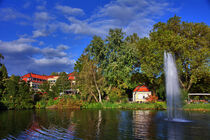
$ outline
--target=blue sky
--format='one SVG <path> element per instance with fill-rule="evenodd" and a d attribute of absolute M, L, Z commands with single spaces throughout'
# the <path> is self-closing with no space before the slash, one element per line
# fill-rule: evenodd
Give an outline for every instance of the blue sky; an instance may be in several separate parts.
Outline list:
<path fill-rule="evenodd" d="M 74 64 L 90 41 L 93 35 L 97 35 L 104 38 L 107 34 L 110 28 L 121 28 L 129 35 L 135 32 L 141 37 L 148 36 L 148 34 L 154 24 L 160 21 L 165 22 L 171 17 L 175 15 L 182 17 L 182 21 L 191 22 L 203 22 L 210 26 L 210 0 L 45 0 L 0 0 L 0 53 L 4 55 L 5 59 L 2 61 L 6 66 L 10 75 L 12 74 L 21 75 L 31 72 L 39 74 L 49 74 L 54 71 L 59 72 L 64 71 L 69 72 L 73 71 Z"/>

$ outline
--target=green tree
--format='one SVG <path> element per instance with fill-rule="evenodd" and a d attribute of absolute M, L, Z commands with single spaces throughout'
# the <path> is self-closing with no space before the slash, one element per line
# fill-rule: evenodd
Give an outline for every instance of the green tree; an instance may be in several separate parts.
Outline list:
<path fill-rule="evenodd" d="M 77 75 L 77 85 L 80 90 L 80 92 L 82 96 L 83 97 L 89 101 L 92 97 L 94 98 L 96 102 L 102 102 L 102 98 L 104 85 L 104 79 L 102 75 L 101 74 L 101 69 L 97 67 L 95 61 L 93 60 L 89 60 L 88 56 L 82 55 L 79 60 L 81 61 L 77 63 L 76 62 L 75 68 L 78 68 L 78 71 L 80 71 Z"/>
<path fill-rule="evenodd" d="M 90 60 L 94 60 L 98 68 L 101 68 L 102 75 L 104 76 L 107 85 L 105 89 L 108 95 L 113 86 L 115 88 L 119 88 L 122 92 L 126 90 L 125 89 L 129 88 L 131 81 L 131 73 L 132 73 L 134 69 L 134 65 L 136 64 L 135 47 L 128 41 L 132 41 L 132 37 L 126 39 L 125 41 L 125 33 L 123 33 L 121 29 L 110 29 L 109 34 L 106 38 L 107 39 L 103 40 L 99 37 L 94 35 L 93 39 L 90 44 L 85 50 L 85 54 L 87 54 L 88 55 Z M 136 39 L 138 38 L 133 38 Z"/>
<path fill-rule="evenodd" d="M 4 64 L 3 63 L 0 69 L 0 98 L 1 96 L 1 95 L 5 93 L 6 83 L 6 79 L 7 81 L 8 75 L 7 70 Z"/>
<path fill-rule="evenodd" d="M 66 91 L 64 90 L 69 90 L 71 88 L 71 84 L 69 80 L 68 81 L 68 76 L 65 72 L 61 72 L 59 77 L 56 81 L 56 86 L 58 90 L 58 93 L 63 93 Z"/>
<path fill-rule="evenodd" d="M 57 72 L 52 72 L 51 75 L 56 76 L 60 74 Z"/>
<path fill-rule="evenodd" d="M 163 68 L 163 57 L 164 51 L 172 53 L 175 57 L 177 66 L 179 73 L 179 80 L 181 85 L 184 90 L 188 92 L 193 84 L 196 84 L 198 80 L 207 74 L 209 74 L 209 64 L 208 59 L 209 61 L 210 45 L 210 30 L 209 26 L 208 26 L 203 23 L 193 23 L 181 22 L 180 17 L 174 16 L 165 23 L 160 22 L 154 25 L 154 27 L 148 38 L 144 38 L 140 40 L 137 46 L 138 48 L 139 56 L 141 71 L 146 74 L 149 78 L 152 85 L 156 85 L 153 87 L 157 87 L 163 81 L 158 81 L 157 77 L 159 77 L 164 73 Z"/>
<path fill-rule="evenodd" d="M 23 81 L 20 81 L 20 78 L 21 77 L 12 75 L 7 81 L 6 79 L 6 91 L 3 95 L 2 98 L 2 102 L 6 105 L 8 109 L 14 109 L 33 108 L 32 94 L 33 94 L 30 90 L 30 88 L 28 84 Z"/>

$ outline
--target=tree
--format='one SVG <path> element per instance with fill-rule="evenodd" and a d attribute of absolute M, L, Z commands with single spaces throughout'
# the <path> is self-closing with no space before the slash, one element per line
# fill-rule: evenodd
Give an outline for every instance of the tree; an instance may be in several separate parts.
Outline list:
<path fill-rule="evenodd" d="M 144 38 L 139 41 L 138 45 L 139 55 L 139 59 L 141 64 L 141 68 L 142 72 L 146 74 L 150 78 L 151 83 L 155 84 L 155 83 L 159 84 L 159 82 L 155 80 L 164 73 L 163 68 L 163 57 L 164 51 L 172 53 L 175 57 L 177 66 L 179 73 L 179 80 L 181 85 L 184 90 L 188 92 L 193 84 L 196 84 L 198 80 L 202 78 L 205 74 L 209 74 L 209 66 L 210 42 L 210 30 L 209 26 L 208 26 L 203 23 L 193 23 L 181 22 L 180 17 L 174 16 L 165 23 L 160 22 L 154 25 L 154 27 L 148 38 Z"/>
<path fill-rule="evenodd" d="M 51 75 L 56 76 L 60 74 L 57 72 L 52 72 Z"/>
<path fill-rule="evenodd" d="M 5 93 L 6 83 L 7 78 L 8 80 L 8 75 L 7 70 L 4 64 L 3 63 L 0 69 L 0 98 L 1 96 L 1 95 Z"/>
<path fill-rule="evenodd" d="M 5 104 L 3 105 L 6 105 L 8 109 L 14 109 L 33 108 L 32 94 L 33 94 L 31 90 L 30 92 L 30 88 L 28 84 L 23 81 L 20 81 L 20 77 L 18 76 L 12 75 L 11 77 L 6 80 L 6 92 L 3 94 L 1 102 Z"/>
<path fill-rule="evenodd" d="M 133 72 L 135 63 L 136 63 L 135 54 L 135 49 L 132 44 L 128 41 L 124 39 L 125 33 L 123 33 L 121 29 L 110 29 L 109 34 L 106 38 L 107 39 L 103 40 L 99 37 L 94 35 L 93 39 L 90 44 L 85 50 L 85 54 L 87 54 L 88 55 L 90 60 L 94 60 L 98 68 L 101 68 L 102 75 L 104 76 L 107 85 L 106 88 L 106 93 L 109 94 L 109 93 L 112 88 L 112 87 L 119 88 L 123 93 L 123 90 L 129 88 L 131 81 L 131 73 Z"/>
<path fill-rule="evenodd" d="M 1 59 L 4 59 L 4 57 L 0 52 L 0 67 L 2 64 L 1 63 Z"/>
<path fill-rule="evenodd" d="M 56 85 L 58 90 L 58 93 L 63 93 L 66 91 L 64 90 L 69 90 L 71 88 L 71 84 L 69 80 L 68 81 L 68 76 L 65 72 L 61 72 L 59 77 L 56 81 Z"/>
<path fill-rule="evenodd" d="M 78 68 L 78 70 L 76 69 L 74 70 L 79 71 L 77 75 L 77 82 L 78 88 L 79 88 L 82 95 L 84 97 L 88 100 L 89 100 L 93 97 L 94 98 L 96 102 L 102 102 L 102 98 L 104 83 L 104 79 L 102 75 L 101 74 L 101 69 L 97 67 L 95 61 L 93 60 L 89 60 L 88 56 L 84 55 L 82 55 L 79 59 L 80 61 L 76 63 L 75 68 Z"/>

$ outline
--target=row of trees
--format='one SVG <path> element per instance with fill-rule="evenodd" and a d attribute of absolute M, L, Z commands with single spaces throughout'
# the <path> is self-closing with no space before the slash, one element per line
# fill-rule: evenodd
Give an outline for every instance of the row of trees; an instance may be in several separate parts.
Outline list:
<path fill-rule="evenodd" d="M 210 30 L 209 26 L 202 23 L 193 23 L 181 22 L 180 17 L 174 16 L 167 21 L 166 23 L 160 22 L 154 25 L 152 30 L 149 35 L 149 37 L 139 38 L 137 34 L 134 34 L 126 37 L 125 33 L 120 29 L 110 29 L 108 36 L 104 39 L 98 36 L 94 36 L 92 40 L 76 63 L 75 70 L 77 73 L 77 84 L 82 96 L 88 100 L 94 99 L 95 101 L 100 102 L 104 99 L 111 100 L 121 100 L 124 96 L 132 94 L 132 90 L 139 84 L 145 84 L 156 94 L 163 99 L 165 98 L 163 57 L 164 51 L 172 53 L 174 55 L 179 73 L 179 81 L 182 89 L 186 92 L 209 92 L 210 71 L 209 70 L 210 44 Z"/>

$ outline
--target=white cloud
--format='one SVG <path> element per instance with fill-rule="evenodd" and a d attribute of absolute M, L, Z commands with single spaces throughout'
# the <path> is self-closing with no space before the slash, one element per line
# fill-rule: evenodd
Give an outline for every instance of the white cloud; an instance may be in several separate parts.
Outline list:
<path fill-rule="evenodd" d="M 47 58 L 53 58 L 57 57 L 60 58 L 68 56 L 67 55 L 66 51 L 65 53 L 64 51 L 68 49 L 69 47 L 65 45 L 60 45 L 56 48 L 53 48 L 47 47 L 42 50 L 43 55 Z"/>
<path fill-rule="evenodd" d="M 43 12 L 39 12 L 35 13 L 35 19 L 34 28 L 37 29 L 33 31 L 33 37 L 41 37 L 47 36 L 54 32 L 59 30 L 64 33 L 71 34 L 80 34 L 92 36 L 97 35 L 106 36 L 110 28 L 122 28 L 128 35 L 134 33 L 138 33 L 142 37 L 147 36 L 153 25 L 158 18 L 162 16 L 167 12 L 174 12 L 175 8 L 170 8 L 170 4 L 164 0 L 159 1 L 157 0 L 149 0 L 151 1 L 143 0 L 115 0 L 117 1 L 112 1 L 102 7 L 97 9 L 89 18 L 84 19 L 76 18 L 77 15 L 84 15 L 84 10 L 77 8 L 73 8 L 69 6 L 60 5 L 56 5 L 55 8 L 65 14 L 65 18 L 69 21 L 61 20 L 58 16 L 61 16 L 61 14 L 57 15 L 57 18 L 51 15 L 52 13 Z"/>
<path fill-rule="evenodd" d="M 36 30 L 34 31 L 32 31 L 34 39 L 35 38 L 40 37 L 44 37 L 48 35 L 46 32 L 47 31 Z"/>
<path fill-rule="evenodd" d="M 40 37 L 44 37 L 49 35 L 50 33 L 54 32 L 55 28 L 56 29 L 54 25 L 55 24 L 52 24 L 55 19 L 55 16 L 50 15 L 48 12 L 36 12 L 34 15 L 34 23 L 33 25 L 35 29 L 36 30 L 32 31 L 32 33 L 34 38 Z"/>
<path fill-rule="evenodd" d="M 35 19 L 38 21 L 42 21 L 40 22 L 46 21 L 48 21 L 55 18 L 51 16 L 46 12 L 36 12 L 35 15 Z"/>
<path fill-rule="evenodd" d="M 5 21 L 13 20 L 16 19 L 20 18 L 21 19 L 25 19 L 29 20 L 31 18 L 27 16 L 26 15 L 19 12 L 11 8 L 1 8 L 0 11 L 0 20 Z"/>
<path fill-rule="evenodd" d="M 170 4 L 162 0 L 163 1 L 150 0 L 152 1 L 140 0 L 118 0 L 116 1 L 112 1 L 104 6 L 104 7 L 98 9 L 95 14 L 91 15 L 91 17 L 87 19 L 83 20 L 76 19 L 76 18 L 71 16 L 66 18 L 68 19 L 70 23 L 66 22 L 58 22 L 57 27 L 58 28 L 63 32 L 68 33 L 80 34 L 91 35 L 100 35 L 105 36 L 110 28 L 122 28 L 127 34 L 131 34 L 135 32 L 142 36 L 148 35 L 149 31 L 151 30 L 152 26 L 155 22 L 155 20 L 163 15 L 167 12 L 173 12 L 174 8 L 170 8 Z"/>
<path fill-rule="evenodd" d="M 84 15 L 84 11 L 81 9 L 77 8 L 73 8 L 69 6 L 58 5 L 55 7 L 58 11 L 59 10 L 65 14 L 70 15 Z"/>
<path fill-rule="evenodd" d="M 70 48 L 66 45 L 61 44 L 56 47 L 57 48 L 46 47 L 41 49 L 32 45 L 36 40 L 28 38 L 20 38 L 14 41 L 6 42 L 0 40 L 0 51 L 3 55 L 5 58 L 5 63 L 9 73 L 15 74 L 22 75 L 29 72 L 33 72 L 41 74 L 49 74 L 54 71 L 64 71 L 71 72 L 73 69 L 75 60 L 71 59 L 70 55 L 65 52 Z"/>

